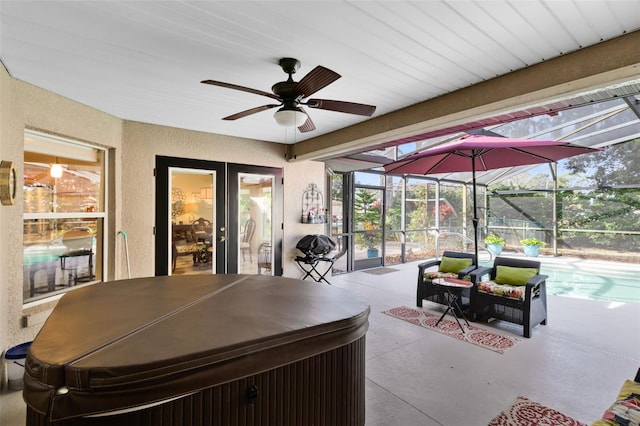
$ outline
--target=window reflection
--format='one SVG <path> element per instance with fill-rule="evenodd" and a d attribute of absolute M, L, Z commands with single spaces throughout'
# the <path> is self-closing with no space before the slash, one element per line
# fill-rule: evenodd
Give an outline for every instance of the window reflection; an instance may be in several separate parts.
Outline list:
<path fill-rule="evenodd" d="M 102 250 L 104 214 L 104 151 L 33 132 L 25 132 L 23 195 L 23 301 L 29 302 L 64 291 L 79 284 L 102 280 Z M 49 153 L 64 153 L 64 156 L 54 156 Z"/>
<path fill-rule="evenodd" d="M 170 230 L 171 239 L 170 266 L 171 275 L 215 274 L 215 249 L 214 238 L 216 199 L 214 192 L 216 176 L 215 172 L 208 170 L 176 168 L 170 168 L 171 195 L 170 214 L 171 219 Z"/>
<path fill-rule="evenodd" d="M 243 273 L 273 275 L 272 234 L 272 200 L 274 176 L 244 173 L 240 173 L 238 177 L 239 181 L 239 206 L 237 222 L 240 227 L 238 234 L 238 272 Z"/>

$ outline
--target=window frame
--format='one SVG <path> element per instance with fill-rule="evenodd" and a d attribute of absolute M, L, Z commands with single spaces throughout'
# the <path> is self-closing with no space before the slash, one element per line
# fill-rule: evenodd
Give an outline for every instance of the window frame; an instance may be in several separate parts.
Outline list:
<path fill-rule="evenodd" d="M 26 286 L 31 285 L 23 279 L 23 307 L 27 307 L 57 298 L 66 292 L 85 285 L 90 285 L 104 281 L 105 274 L 109 267 L 106 253 L 109 218 L 108 177 L 109 149 L 104 147 L 61 136 L 57 136 L 30 129 L 24 129 L 24 136 L 23 153 L 37 153 L 42 151 L 38 148 L 33 149 L 33 140 L 37 141 L 35 145 L 50 145 L 54 147 L 75 147 L 81 150 L 94 150 L 98 152 L 98 163 L 101 167 L 99 188 L 96 194 L 101 201 L 95 211 L 87 212 L 24 212 L 26 207 L 24 201 L 25 175 L 22 176 L 23 194 L 22 232 L 23 238 L 23 249 L 28 246 L 25 242 L 25 225 L 27 221 L 38 220 L 50 221 L 54 220 L 77 219 L 81 221 L 94 220 L 98 227 L 95 234 L 96 244 L 94 268 L 95 268 L 95 275 L 90 275 L 93 279 L 81 285 L 67 286 L 61 289 L 46 292 L 26 298 Z M 73 154 L 61 152 L 60 158 L 73 158 Z M 22 257 L 25 280 L 30 279 Z M 57 152 L 53 147 L 50 152 Z M 60 266 L 56 266 L 56 274 Z"/>

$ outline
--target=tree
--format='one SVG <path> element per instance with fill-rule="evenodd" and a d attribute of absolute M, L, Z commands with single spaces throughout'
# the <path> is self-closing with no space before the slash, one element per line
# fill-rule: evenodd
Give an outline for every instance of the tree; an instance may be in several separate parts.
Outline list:
<path fill-rule="evenodd" d="M 584 176 L 591 181 L 589 186 L 603 187 L 607 186 L 626 185 L 636 185 L 640 184 L 640 139 L 636 139 L 628 142 L 612 145 L 601 151 L 594 153 L 573 157 L 567 160 L 566 167 L 574 173 Z"/>
<path fill-rule="evenodd" d="M 366 232 L 356 234 L 356 243 L 361 246 L 368 248 L 375 248 L 380 244 L 381 240 L 381 209 L 382 205 L 381 201 L 376 199 L 374 194 L 364 189 L 360 189 L 355 193 L 354 207 L 355 219 L 357 228 Z"/>
<path fill-rule="evenodd" d="M 570 172 L 559 177 L 557 212 L 558 226 L 562 231 L 562 244 L 574 248 L 596 247 L 632 251 L 640 249 L 640 239 L 632 234 L 625 235 L 624 232 L 636 231 L 640 219 L 640 139 L 611 146 L 603 151 L 569 158 L 564 162 L 566 169 Z M 524 192 L 520 194 L 494 195 L 490 198 L 490 216 L 493 224 L 508 225 L 511 220 L 523 220 L 540 223 L 543 227 L 550 228 L 553 224 L 551 196 L 547 193 L 530 193 Z M 534 176 L 522 174 L 491 188 L 495 190 L 549 189 L 550 177 L 546 177 L 542 174 Z M 596 231 L 588 233 L 571 231 L 589 229 Z M 570 189 L 581 185 L 584 189 Z"/>

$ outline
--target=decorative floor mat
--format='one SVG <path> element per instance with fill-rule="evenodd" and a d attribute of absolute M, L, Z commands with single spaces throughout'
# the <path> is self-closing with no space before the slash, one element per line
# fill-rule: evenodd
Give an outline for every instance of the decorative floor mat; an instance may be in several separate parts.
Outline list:
<path fill-rule="evenodd" d="M 514 403 L 489 422 L 488 426 L 582 426 L 586 425 L 560 412 L 548 407 L 544 406 L 525 397 L 519 396 Z"/>
<path fill-rule="evenodd" d="M 403 306 L 384 311 L 383 313 L 419 326 L 430 329 L 502 354 L 516 344 L 521 341 L 521 339 L 500 334 L 496 331 L 489 330 L 472 325 L 468 326 L 461 320 L 465 330 L 464 334 L 455 320 L 452 320 L 446 317 L 439 323 L 437 327 L 435 325 L 442 314 L 432 313 L 419 309 Z"/>

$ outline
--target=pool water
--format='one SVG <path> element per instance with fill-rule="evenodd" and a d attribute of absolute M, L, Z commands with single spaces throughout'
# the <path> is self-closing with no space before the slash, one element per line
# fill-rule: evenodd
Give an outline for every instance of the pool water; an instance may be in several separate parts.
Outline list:
<path fill-rule="evenodd" d="M 554 295 L 605 301 L 632 303 L 640 303 L 640 265 L 621 265 L 613 263 L 609 265 L 599 261 L 596 267 L 585 264 L 574 264 L 550 263 L 543 262 L 541 266 L 541 273 L 550 276 L 547 280 L 547 294 Z"/>

